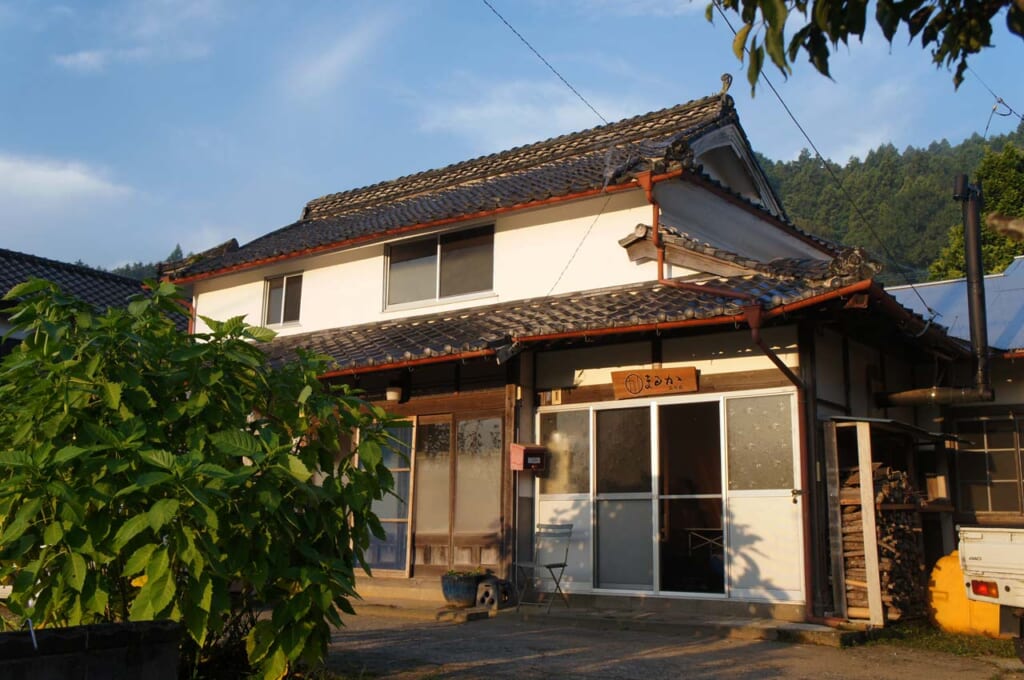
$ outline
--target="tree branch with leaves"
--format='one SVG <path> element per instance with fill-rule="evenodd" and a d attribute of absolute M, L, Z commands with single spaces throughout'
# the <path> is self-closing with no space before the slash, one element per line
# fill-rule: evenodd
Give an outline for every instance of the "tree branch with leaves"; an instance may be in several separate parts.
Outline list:
<path fill-rule="evenodd" d="M 862 40 L 869 23 L 869 3 L 863 0 L 714 0 L 707 5 L 706 16 L 710 22 L 718 12 L 727 21 L 730 14 L 737 15 L 742 23 L 735 31 L 733 49 L 738 59 L 747 63 L 747 76 L 753 91 L 758 83 L 767 57 L 787 78 L 792 71 L 792 65 L 802 52 L 821 75 L 831 77 L 829 63 L 832 52 L 841 44 L 848 45 L 851 37 Z M 1024 0 L 878 0 L 874 4 L 874 20 L 890 44 L 900 28 L 905 27 L 912 40 L 919 37 L 922 48 L 931 48 L 932 58 L 936 65 L 950 67 L 956 64 L 953 80 L 956 88 L 963 80 L 969 57 L 991 46 L 992 24 L 1003 11 L 1009 32 L 1024 39 Z M 787 40 L 787 23 L 796 29 Z"/>

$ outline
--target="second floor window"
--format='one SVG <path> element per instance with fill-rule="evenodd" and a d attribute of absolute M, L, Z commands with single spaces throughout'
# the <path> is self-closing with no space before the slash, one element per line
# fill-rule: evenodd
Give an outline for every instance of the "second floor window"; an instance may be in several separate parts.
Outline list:
<path fill-rule="evenodd" d="M 446 298 L 491 290 L 493 286 L 493 225 L 391 246 L 389 250 L 387 280 L 387 305 L 391 306 L 414 302 Z"/>
<path fill-rule="evenodd" d="M 294 274 L 266 279 L 266 293 L 265 324 L 270 325 L 294 322 L 299 320 L 302 285 L 302 274 Z"/>

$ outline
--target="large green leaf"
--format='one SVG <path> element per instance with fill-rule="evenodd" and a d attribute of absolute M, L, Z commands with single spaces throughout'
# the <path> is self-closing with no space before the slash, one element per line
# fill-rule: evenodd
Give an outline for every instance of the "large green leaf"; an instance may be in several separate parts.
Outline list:
<path fill-rule="evenodd" d="M 35 519 L 43 505 L 43 498 L 32 498 L 21 505 L 16 513 L 14 518 L 4 529 L 2 536 L 0 536 L 0 545 L 8 545 L 21 537 L 28 529 Z"/>
<path fill-rule="evenodd" d="M 64 529 L 60 521 L 54 521 L 47 525 L 43 533 L 43 539 L 46 544 L 52 546 L 57 544 L 64 537 Z"/>
<path fill-rule="evenodd" d="M 77 458 L 89 450 L 73 445 L 63 446 L 54 456 L 53 462 L 58 465 L 62 465 L 71 461 Z"/>
<path fill-rule="evenodd" d="M 156 543 L 150 543 L 142 546 L 135 551 L 125 563 L 122 574 L 125 577 L 132 577 L 142 572 L 147 566 L 153 554 L 158 547 Z"/>
<path fill-rule="evenodd" d="M 122 390 L 122 385 L 118 383 L 103 381 L 100 385 L 104 403 L 108 408 L 115 411 L 119 409 L 121 404 Z"/>
<path fill-rule="evenodd" d="M 247 432 L 235 429 L 210 434 L 210 439 L 214 446 L 224 454 L 235 456 L 255 456 L 263 450 L 259 439 Z"/>
<path fill-rule="evenodd" d="M 15 300 L 21 297 L 25 297 L 42 290 L 55 287 L 53 283 L 43 279 L 32 277 L 28 281 L 13 286 L 3 297 L 4 300 Z"/>
<path fill-rule="evenodd" d="M 86 565 L 85 560 L 79 553 L 71 553 L 65 565 L 65 577 L 69 585 L 77 592 L 81 592 L 85 581 L 86 573 Z"/>
<path fill-rule="evenodd" d="M 122 549 L 137 535 L 149 527 L 149 520 L 147 514 L 141 514 L 130 518 L 123 524 L 117 532 L 112 542 L 112 548 L 118 551 Z"/>
<path fill-rule="evenodd" d="M 154 532 L 158 532 L 162 528 L 176 516 L 181 503 L 177 499 L 171 498 L 165 498 L 158 501 L 152 506 L 147 514 L 150 526 Z"/>
<path fill-rule="evenodd" d="M 149 464 L 162 469 L 170 471 L 174 471 L 174 456 L 166 450 L 153 449 L 139 450 L 139 456 Z"/>
<path fill-rule="evenodd" d="M 287 455 L 287 469 L 292 476 L 298 481 L 302 483 L 306 482 L 311 478 L 312 474 L 306 466 L 297 456 L 291 455 Z"/>

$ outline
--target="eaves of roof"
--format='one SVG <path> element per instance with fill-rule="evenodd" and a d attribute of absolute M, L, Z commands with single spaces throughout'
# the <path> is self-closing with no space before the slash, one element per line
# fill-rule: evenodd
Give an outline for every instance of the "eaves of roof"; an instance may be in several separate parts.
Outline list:
<path fill-rule="evenodd" d="M 329 356 L 334 364 L 326 377 L 494 355 L 537 343 L 678 330 L 714 325 L 745 325 L 746 319 L 741 301 L 691 290 L 682 290 L 652 282 L 504 303 L 402 319 L 278 337 L 264 348 L 272 362 L 286 361 L 298 348 Z M 751 296 L 763 308 L 766 321 L 807 308 L 859 294 L 867 294 L 880 303 L 881 308 L 912 335 L 923 331 L 923 340 L 954 350 L 948 337 L 938 328 L 929 328 L 923 319 L 897 304 L 873 280 L 833 279 L 828 282 L 774 278 L 758 274 L 713 280 L 714 288 L 726 288 Z"/>

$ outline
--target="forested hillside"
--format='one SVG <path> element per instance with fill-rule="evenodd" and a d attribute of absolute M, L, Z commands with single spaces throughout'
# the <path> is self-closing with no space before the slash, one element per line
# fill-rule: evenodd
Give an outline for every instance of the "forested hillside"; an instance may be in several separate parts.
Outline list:
<path fill-rule="evenodd" d="M 952 199 L 953 176 L 967 173 L 973 182 L 987 146 L 993 152 L 1001 151 L 1009 141 L 1019 149 L 1024 148 L 1024 125 L 1023 121 L 1014 133 L 984 139 L 977 134 L 954 146 L 945 140 L 934 142 L 926 148 L 909 147 L 901 152 L 889 143 L 873 150 L 862 159 L 854 157 L 842 165 L 829 160 L 829 166 L 842 185 L 842 190 L 817 159 L 806 150 L 795 161 L 773 161 L 759 155 L 759 161 L 779 194 L 791 220 L 805 230 L 845 244 L 863 246 L 886 265 L 885 279 L 891 282 L 902 281 L 901 267 L 913 281 L 927 280 L 929 266 L 947 243 L 950 227 L 961 223 L 961 206 Z"/>

